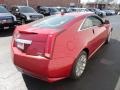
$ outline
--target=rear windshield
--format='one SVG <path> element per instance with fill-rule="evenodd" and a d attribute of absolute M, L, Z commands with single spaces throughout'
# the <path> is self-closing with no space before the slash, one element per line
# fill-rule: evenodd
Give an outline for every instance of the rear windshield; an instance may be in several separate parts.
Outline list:
<path fill-rule="evenodd" d="M 0 13 L 9 13 L 6 8 L 5 8 L 2 6 L 0 6 Z"/>
<path fill-rule="evenodd" d="M 30 23 L 32 26 L 33 27 L 48 28 L 56 28 L 61 26 L 67 23 L 75 18 L 74 16 L 69 16 L 55 15 L 57 16 L 52 16 L 41 19 L 32 23 Z"/>

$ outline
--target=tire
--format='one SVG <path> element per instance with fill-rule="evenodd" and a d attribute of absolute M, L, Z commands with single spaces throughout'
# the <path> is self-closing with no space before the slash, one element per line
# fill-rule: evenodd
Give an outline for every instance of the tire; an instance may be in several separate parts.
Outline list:
<path fill-rule="evenodd" d="M 21 19 L 21 24 L 25 24 L 25 20 L 23 19 Z"/>
<path fill-rule="evenodd" d="M 105 43 L 105 44 L 109 44 L 111 39 L 111 36 L 112 32 L 110 30 L 110 32 Z"/>
<path fill-rule="evenodd" d="M 75 62 L 72 69 L 71 76 L 70 78 L 74 80 L 76 80 L 80 78 L 80 77 L 83 73 L 85 69 L 87 62 L 87 57 L 88 59 L 87 54 L 85 51 L 82 51 L 80 55 Z"/>

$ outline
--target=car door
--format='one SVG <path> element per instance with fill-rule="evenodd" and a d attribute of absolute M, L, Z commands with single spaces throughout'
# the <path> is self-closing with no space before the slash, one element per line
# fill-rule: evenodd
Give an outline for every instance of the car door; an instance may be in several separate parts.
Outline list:
<path fill-rule="evenodd" d="M 94 35 L 95 39 L 94 40 L 96 48 L 97 48 L 103 44 L 105 42 L 107 34 L 108 34 L 106 28 L 103 23 L 103 22 L 99 17 L 95 16 L 90 16 L 92 17 L 89 17 L 92 21 L 94 31 Z"/>
<path fill-rule="evenodd" d="M 85 42 L 87 46 L 86 46 L 89 50 L 89 52 L 90 54 L 94 52 L 97 47 L 98 46 L 94 43 L 96 43 L 95 40 L 96 39 L 94 29 L 93 23 L 91 18 L 89 17 L 88 17 L 83 21 L 83 23 L 80 27 L 80 31 L 82 32 L 79 33 L 79 37 L 83 39 Z M 81 41 L 82 41 L 82 40 L 81 39 Z"/>

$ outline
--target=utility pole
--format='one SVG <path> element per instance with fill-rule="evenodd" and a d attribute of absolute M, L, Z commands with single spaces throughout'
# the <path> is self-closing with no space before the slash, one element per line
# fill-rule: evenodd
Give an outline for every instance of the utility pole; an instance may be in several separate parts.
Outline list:
<path fill-rule="evenodd" d="M 29 6 L 29 1 L 27 0 L 26 1 L 27 6 Z"/>

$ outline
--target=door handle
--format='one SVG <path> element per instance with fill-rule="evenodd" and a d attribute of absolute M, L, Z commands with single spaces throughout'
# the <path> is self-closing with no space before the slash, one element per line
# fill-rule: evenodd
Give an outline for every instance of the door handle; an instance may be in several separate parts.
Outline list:
<path fill-rule="evenodd" d="M 93 35 L 95 32 L 93 28 L 93 30 Z"/>

